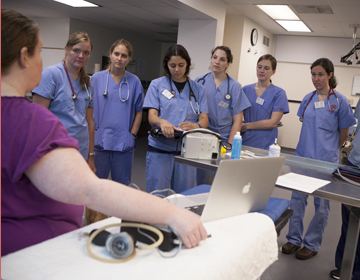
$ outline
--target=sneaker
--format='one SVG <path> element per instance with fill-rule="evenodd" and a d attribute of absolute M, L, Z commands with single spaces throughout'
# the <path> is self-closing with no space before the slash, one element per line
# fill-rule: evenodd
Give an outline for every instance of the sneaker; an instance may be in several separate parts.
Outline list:
<path fill-rule="evenodd" d="M 295 255 L 297 259 L 303 260 L 307 260 L 317 255 L 317 252 L 311 250 L 304 246 L 303 248 L 298 251 L 297 251 Z"/>
<path fill-rule="evenodd" d="M 335 279 L 339 280 L 340 278 L 340 270 L 336 269 L 337 270 L 333 270 L 330 272 L 330 276 L 334 279 Z"/>
<path fill-rule="evenodd" d="M 289 242 L 286 243 L 286 244 L 282 246 L 282 252 L 285 254 L 292 254 L 296 252 L 300 247 L 301 246 L 297 246 Z"/>

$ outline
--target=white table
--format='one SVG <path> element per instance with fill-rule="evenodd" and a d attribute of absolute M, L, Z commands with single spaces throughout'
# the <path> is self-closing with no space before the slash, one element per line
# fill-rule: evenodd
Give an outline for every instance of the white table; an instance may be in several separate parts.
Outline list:
<path fill-rule="evenodd" d="M 206 229 L 212 236 L 193 249 L 182 249 L 175 258 L 162 258 L 156 250 L 142 251 L 138 249 L 135 258 L 125 263 L 114 264 L 104 263 L 91 258 L 86 251 L 87 236 L 81 239 L 78 238 L 80 232 L 89 232 L 93 229 L 109 224 L 119 223 L 121 219 L 110 218 L 80 229 L 2 257 L 1 262 L 1 278 L 5 280 L 18 279 L 26 280 L 31 279 L 41 280 L 62 279 L 104 279 L 108 280 L 115 279 L 164 279 L 168 280 L 183 279 L 258 279 L 265 270 L 276 260 L 278 255 L 277 236 L 273 222 L 268 216 L 257 213 L 253 213 L 211 222 L 205 224 Z M 105 248 L 92 245 L 93 251 L 103 258 L 108 256 Z M 118 232 L 120 228 L 113 228 L 108 231 Z"/>

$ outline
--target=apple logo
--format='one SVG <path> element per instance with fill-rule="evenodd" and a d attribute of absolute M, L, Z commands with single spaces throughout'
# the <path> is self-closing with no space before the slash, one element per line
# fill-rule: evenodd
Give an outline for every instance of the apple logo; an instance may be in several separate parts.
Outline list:
<path fill-rule="evenodd" d="M 251 186 L 251 182 L 250 182 L 244 186 L 242 190 L 242 193 L 245 194 L 249 193 L 250 188 Z"/>

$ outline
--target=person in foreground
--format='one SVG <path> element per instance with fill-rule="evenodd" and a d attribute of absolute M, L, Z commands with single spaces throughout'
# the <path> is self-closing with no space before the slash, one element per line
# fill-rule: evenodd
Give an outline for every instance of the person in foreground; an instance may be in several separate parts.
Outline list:
<path fill-rule="evenodd" d="M 349 132 L 349 127 L 356 123 L 351 106 L 346 97 L 334 90 L 337 86 L 337 82 L 334 75 L 334 67 L 332 62 L 326 58 L 320 58 L 311 65 L 311 72 L 312 80 L 315 90 L 305 96 L 301 103 L 297 114 L 300 118 L 302 125 L 300 137 L 295 153 L 298 156 L 335 163 L 339 163 L 339 151 L 346 140 Z M 289 232 L 286 237 L 288 241 L 282 248 L 282 252 L 286 254 L 291 254 L 296 252 L 296 258 L 303 260 L 307 260 L 316 255 L 321 245 L 324 231 L 328 222 L 330 207 L 329 200 L 314 197 L 315 214 L 303 239 L 302 236 L 304 228 L 303 224 L 303 220 L 307 203 L 308 195 L 293 191 L 291 201 L 293 201 L 290 208 L 294 211 L 289 224 Z M 302 242 L 305 246 L 300 249 Z"/>
<path fill-rule="evenodd" d="M 1 121 L 2 129 L 1 162 L 1 179 L 2 187 L 1 206 L 2 256 L 79 228 L 82 221 L 83 205 L 110 215 L 133 221 L 167 225 L 177 232 L 186 247 L 191 248 L 198 245 L 208 235 L 200 220 L 189 211 L 178 208 L 159 198 L 106 179 L 98 179 L 79 152 L 77 141 L 70 137 L 66 129 L 56 116 L 42 106 L 32 103 L 25 98 L 25 94 L 39 84 L 42 70 L 42 59 L 40 55 L 42 42 L 37 25 L 31 20 L 19 13 L 11 10 L 1 9 L 1 76 Z"/>
<path fill-rule="evenodd" d="M 340 279 L 340 275 L 342 264 L 345 245 L 349 222 L 350 215 L 350 211 L 345 204 L 342 204 L 341 207 L 342 220 L 341 235 L 337 247 L 335 257 L 335 266 L 337 269 L 331 271 L 330 274 L 332 278 L 336 279 Z M 348 166 L 352 166 L 360 168 L 360 127 L 359 123 L 356 129 L 356 134 L 355 139 L 351 142 L 353 147 L 348 158 L 347 163 Z M 352 277 L 353 280 L 360 279 L 360 233 L 359 233 L 357 246 L 356 248 L 355 259 Z M 360 98 L 359 100 L 354 113 L 354 117 L 359 121 L 360 117 Z"/>

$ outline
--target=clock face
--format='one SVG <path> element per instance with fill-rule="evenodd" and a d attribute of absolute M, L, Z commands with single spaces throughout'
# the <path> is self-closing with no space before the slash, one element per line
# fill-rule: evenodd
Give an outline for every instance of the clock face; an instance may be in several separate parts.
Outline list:
<path fill-rule="evenodd" d="M 257 44 L 258 38 L 258 32 L 256 28 L 254 28 L 251 33 L 251 45 L 254 46 Z"/>

